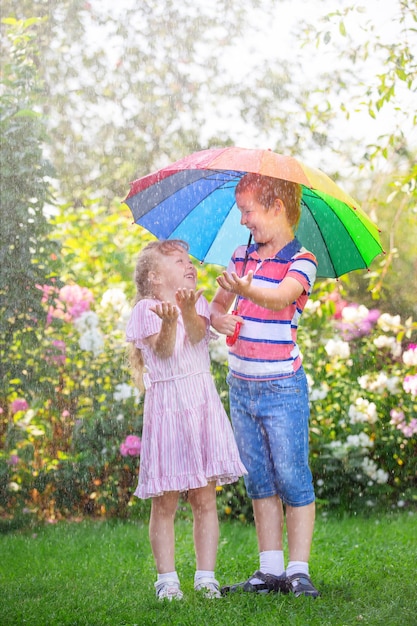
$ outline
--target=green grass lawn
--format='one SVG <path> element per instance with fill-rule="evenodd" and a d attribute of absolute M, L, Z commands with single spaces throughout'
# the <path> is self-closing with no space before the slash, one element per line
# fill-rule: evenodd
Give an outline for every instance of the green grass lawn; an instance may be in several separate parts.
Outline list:
<path fill-rule="evenodd" d="M 177 568 L 184 593 L 184 601 L 168 603 L 156 600 L 154 590 L 155 571 L 149 544 L 147 524 L 139 522 L 102 522 L 62 523 L 15 531 L 0 536 L 0 625 L 60 626 L 123 626 L 143 625 L 220 626 L 242 625 L 341 626 L 364 624 L 372 626 L 417 626 L 417 514 L 403 513 L 366 518 L 356 517 L 340 519 L 318 517 L 310 566 L 313 580 L 323 595 L 317 600 L 275 594 L 263 595 L 238 593 L 218 600 L 206 600 L 193 592 L 194 561 L 191 522 L 181 520 L 176 523 L 177 539 Z M 232 522 L 221 525 L 221 537 L 218 556 L 217 578 L 223 584 L 243 580 L 258 567 L 257 547 L 254 527 Z"/>

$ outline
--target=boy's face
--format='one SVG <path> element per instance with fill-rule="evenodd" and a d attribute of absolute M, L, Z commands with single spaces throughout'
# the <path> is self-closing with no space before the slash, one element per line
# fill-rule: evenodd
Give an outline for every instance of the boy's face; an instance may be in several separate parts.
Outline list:
<path fill-rule="evenodd" d="M 253 191 L 247 190 L 236 194 L 236 203 L 241 213 L 241 224 L 247 227 L 250 231 L 255 242 L 259 244 L 268 242 L 275 230 L 275 225 L 278 225 L 277 216 L 277 207 L 273 206 L 268 209 L 257 199 Z M 281 202 L 277 199 L 277 203 Z"/>

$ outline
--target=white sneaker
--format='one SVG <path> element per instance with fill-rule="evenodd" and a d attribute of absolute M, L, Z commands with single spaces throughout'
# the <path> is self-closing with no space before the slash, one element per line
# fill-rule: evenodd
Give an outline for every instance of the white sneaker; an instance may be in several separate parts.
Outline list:
<path fill-rule="evenodd" d="M 210 578 L 201 578 L 195 583 L 194 588 L 197 591 L 202 591 L 204 596 L 205 597 L 210 599 L 217 598 L 221 598 L 221 592 L 220 594 L 219 584 L 217 580 Z"/>
<path fill-rule="evenodd" d="M 183 594 L 180 589 L 180 585 L 178 581 L 172 580 L 166 581 L 157 581 L 155 584 L 156 591 L 156 595 L 159 600 L 168 599 L 166 600 L 172 601 L 173 599 L 180 600 L 183 598 Z"/>

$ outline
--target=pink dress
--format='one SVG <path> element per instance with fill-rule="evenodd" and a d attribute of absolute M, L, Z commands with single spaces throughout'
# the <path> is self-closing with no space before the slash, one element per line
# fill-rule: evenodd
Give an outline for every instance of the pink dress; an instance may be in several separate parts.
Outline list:
<path fill-rule="evenodd" d="M 184 491 L 205 486 L 211 480 L 220 485 L 234 482 L 246 472 L 240 459 L 232 428 L 217 391 L 211 375 L 208 345 L 211 335 L 209 324 L 209 307 L 206 299 L 201 295 L 196 304 L 197 313 L 207 319 L 207 329 L 205 337 L 198 344 L 192 345 L 186 336 L 181 314 L 178 319 L 176 341 L 173 355 L 166 359 L 159 359 L 143 339 L 159 332 L 161 325 L 161 319 L 148 308 L 158 302 L 146 298 L 135 305 L 127 326 L 126 337 L 128 342 L 133 342 L 142 352 L 147 372 L 144 378 L 146 388 L 144 408 L 141 457 L 140 461 L 139 482 L 135 495 L 142 499 L 160 495 L 169 491 Z"/>

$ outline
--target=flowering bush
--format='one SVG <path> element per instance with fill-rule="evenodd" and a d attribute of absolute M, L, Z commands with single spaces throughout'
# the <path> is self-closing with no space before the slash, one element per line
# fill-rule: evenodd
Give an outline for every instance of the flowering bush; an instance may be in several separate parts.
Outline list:
<path fill-rule="evenodd" d="M 142 412 L 139 392 L 131 384 L 129 371 L 126 365 L 124 329 L 128 307 L 124 290 L 112 288 L 105 292 L 97 304 L 91 291 L 76 285 L 67 285 L 60 289 L 54 286 L 41 287 L 41 296 L 47 313 L 46 324 L 39 346 L 34 348 L 30 379 L 34 384 L 25 384 L 23 379 L 14 379 L 10 384 L 8 405 L 2 415 L 6 430 L 0 455 L 0 505 L 6 513 L 17 509 L 29 511 L 50 519 L 82 513 L 127 515 L 137 474 Z"/>
<path fill-rule="evenodd" d="M 403 322 L 398 314 L 394 316 L 354 304 L 343 303 L 335 315 L 334 298 L 323 294 L 321 299 L 311 303 L 305 312 L 300 337 L 310 389 L 311 409 L 311 461 L 318 499 L 324 504 L 354 511 L 373 506 L 407 506 L 417 503 L 417 404 L 413 390 L 413 381 L 416 377 L 417 357 L 416 345 L 410 342 L 417 325 L 410 319 Z"/>
<path fill-rule="evenodd" d="M 130 307 L 127 303 L 125 283 L 100 293 L 73 285 L 41 287 L 39 293 L 44 305 L 46 323 L 20 376 L 10 380 L 6 404 L 0 407 L 0 423 L 2 427 L 0 458 L 0 505 L 5 514 L 28 511 L 49 519 L 78 514 L 111 515 L 149 514 L 149 503 L 133 497 L 140 457 L 143 399 L 131 382 L 126 360 L 124 331 Z M 372 506 L 411 506 L 417 502 L 417 369 L 416 323 L 342 300 L 322 289 L 308 305 L 300 327 L 299 340 L 310 388 L 311 414 L 311 463 L 319 506 L 358 512 Z M 218 489 L 218 506 L 220 517 L 253 520 L 251 504 L 241 481 Z M 229 412 L 226 378 L 227 352 L 224 336 L 211 343 L 212 372 L 225 408 Z"/>
<path fill-rule="evenodd" d="M 352 511 L 361 511 L 370 507 L 415 506 L 417 502 L 417 402 L 416 395 L 417 345 L 410 342 L 417 329 L 417 325 L 410 319 L 403 322 L 398 314 L 394 316 L 341 300 L 337 295 L 324 291 L 308 304 L 299 331 L 299 340 L 310 389 L 311 424 L 310 433 L 311 464 L 318 503 L 321 507 Z M 224 516 L 250 520 L 252 516 L 242 482 L 219 491 L 220 510 Z M 213 345 L 211 352 L 217 382 L 225 378 L 227 352 L 224 340 L 220 339 Z M 220 385 L 221 393 L 228 393 Z"/>

